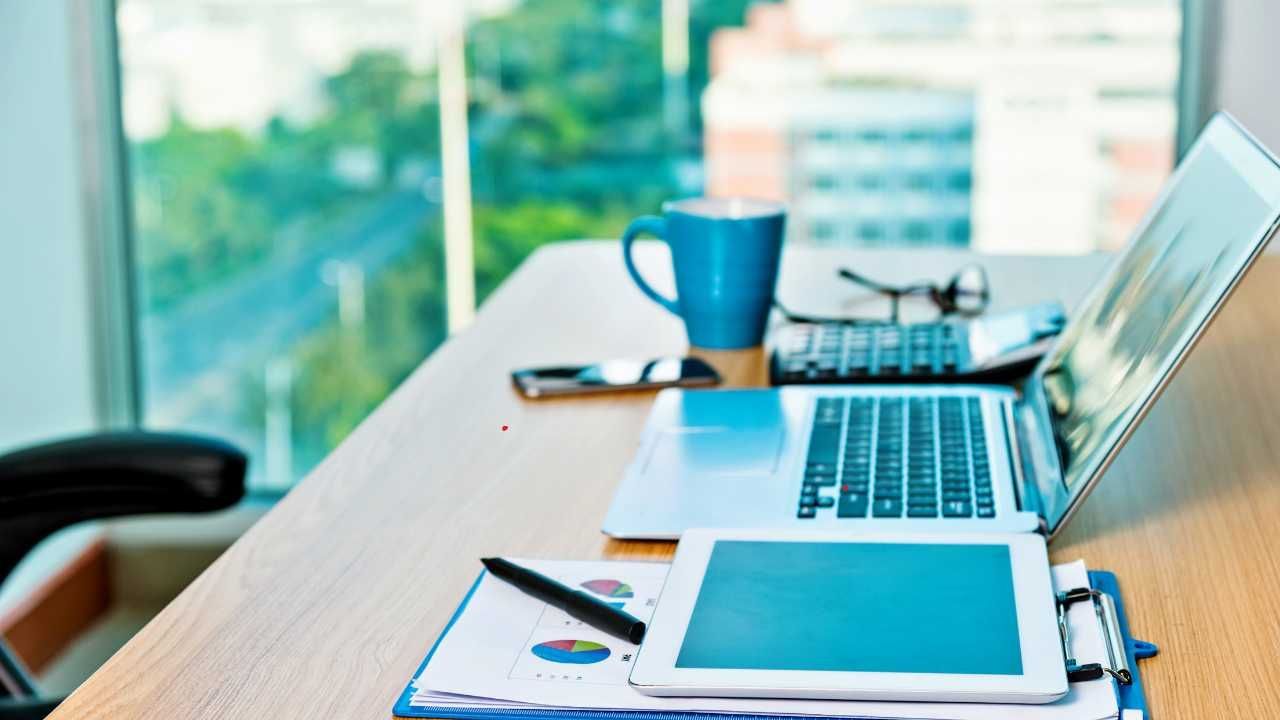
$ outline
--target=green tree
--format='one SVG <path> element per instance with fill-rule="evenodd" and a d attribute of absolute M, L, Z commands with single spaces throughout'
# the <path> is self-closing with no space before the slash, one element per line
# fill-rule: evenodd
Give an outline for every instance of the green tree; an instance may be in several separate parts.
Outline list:
<path fill-rule="evenodd" d="M 255 142 L 233 129 L 205 130 L 195 129 L 175 114 L 165 135 L 134 146 L 131 159 L 135 168 L 136 224 L 139 259 L 147 303 L 152 309 L 163 307 L 192 292 L 230 275 L 269 252 L 272 228 L 270 207 L 261 201 L 241 196 L 236 189 L 239 174 L 256 153 Z"/>
<path fill-rule="evenodd" d="M 615 236 L 629 219 L 630 213 L 626 208 L 608 208 L 603 211 L 592 211 L 568 201 L 529 201 L 506 206 L 478 205 L 474 208 L 475 256 L 476 288 L 478 301 L 482 301 L 530 254 L 543 244 L 570 239 L 606 238 Z"/>
<path fill-rule="evenodd" d="M 293 440 L 301 467 L 311 467 L 348 434 L 447 336 L 442 245 L 438 222 L 431 221 L 420 230 L 411 251 L 383 271 L 367 290 L 365 324 L 351 329 L 332 322 L 312 334 L 292 351 L 296 370 L 291 406 L 293 421 Z M 251 411 L 256 425 L 261 423 L 261 400 Z M 250 391 L 260 397 L 261 388 Z"/>
<path fill-rule="evenodd" d="M 469 29 L 469 62 L 477 97 L 471 112 L 480 196 L 499 204 L 541 196 L 563 196 L 566 188 L 553 181 L 556 176 L 586 167 L 604 170 L 615 160 L 639 155 L 651 158 L 662 156 L 660 3 L 644 0 L 601 3 L 590 0 L 526 0 L 506 14 L 478 22 Z M 629 188 L 605 182 L 599 172 L 595 182 L 572 183 L 572 200 L 592 207 L 623 199 Z M 666 176 L 649 178 L 650 183 L 668 185 Z"/>
<path fill-rule="evenodd" d="M 317 137 L 321 137 L 330 151 L 342 146 L 364 146 L 379 153 L 383 180 L 390 183 L 403 162 L 409 158 L 438 157 L 439 117 L 434 73 L 415 73 L 409 68 L 400 54 L 392 51 L 366 51 L 356 55 L 345 69 L 323 82 L 332 111 L 313 131 Z"/>

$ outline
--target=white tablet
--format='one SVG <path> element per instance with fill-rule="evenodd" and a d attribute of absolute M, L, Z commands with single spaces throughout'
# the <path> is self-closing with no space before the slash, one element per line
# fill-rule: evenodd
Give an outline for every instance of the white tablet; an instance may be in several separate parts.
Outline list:
<path fill-rule="evenodd" d="M 638 691 L 654 695 L 816 698 L 953 702 L 1040 703 L 1055 701 L 1067 692 L 1067 680 L 1045 541 L 1039 534 L 908 534 L 831 532 L 691 530 L 684 534 L 629 681 Z"/>

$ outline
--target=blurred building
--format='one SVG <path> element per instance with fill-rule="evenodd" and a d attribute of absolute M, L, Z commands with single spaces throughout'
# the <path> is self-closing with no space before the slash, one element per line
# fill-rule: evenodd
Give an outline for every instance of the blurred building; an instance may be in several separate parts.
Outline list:
<path fill-rule="evenodd" d="M 717 31 L 711 42 L 711 82 L 703 96 L 707 189 L 711 194 L 748 194 L 789 200 L 792 208 L 792 240 L 820 243 L 917 243 L 969 245 L 995 252 L 1070 253 L 1119 246 L 1138 221 L 1173 164 L 1180 13 L 1177 0 L 1133 0 L 1100 4 L 1083 0 L 862 0 L 837 4 L 815 0 L 753 6 L 744 27 Z"/>

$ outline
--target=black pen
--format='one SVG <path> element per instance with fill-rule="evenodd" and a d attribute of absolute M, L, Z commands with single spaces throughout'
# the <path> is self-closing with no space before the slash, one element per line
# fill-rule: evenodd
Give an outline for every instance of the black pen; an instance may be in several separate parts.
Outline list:
<path fill-rule="evenodd" d="M 481 562 L 491 574 L 510 583 L 527 594 L 562 610 L 592 627 L 636 644 L 640 643 L 646 631 L 645 623 L 622 610 L 614 607 L 582 591 L 573 589 L 534 571 L 521 567 L 501 558 L 482 558 Z"/>

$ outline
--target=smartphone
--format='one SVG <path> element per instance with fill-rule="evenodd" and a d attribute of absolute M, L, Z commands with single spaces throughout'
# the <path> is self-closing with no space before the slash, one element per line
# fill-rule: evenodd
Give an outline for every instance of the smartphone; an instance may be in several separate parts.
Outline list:
<path fill-rule="evenodd" d="M 520 369 L 512 372 L 512 380 L 516 388 L 526 397 L 532 398 L 626 390 L 716 385 L 721 381 L 718 373 L 705 362 L 696 358 L 660 358 L 648 361 L 612 360 L 590 365 Z"/>

